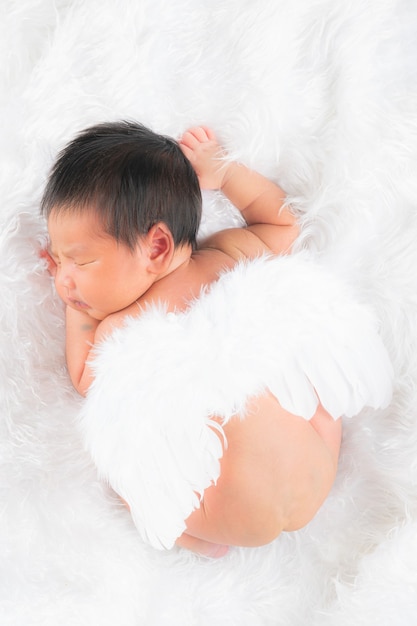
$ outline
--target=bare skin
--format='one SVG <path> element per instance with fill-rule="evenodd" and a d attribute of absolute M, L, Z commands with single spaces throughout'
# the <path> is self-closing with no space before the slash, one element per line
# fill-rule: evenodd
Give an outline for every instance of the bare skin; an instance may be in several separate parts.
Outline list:
<path fill-rule="evenodd" d="M 189 246 L 175 247 L 169 230 L 164 223 L 155 224 L 133 252 L 107 235 L 94 212 L 56 214 L 52 211 L 48 224 L 51 242 L 50 271 L 54 274 L 57 291 L 66 304 L 66 353 L 69 372 L 75 388 L 84 396 L 93 379 L 88 363 L 95 345 L 124 323 L 126 316 L 138 316 L 143 306 L 163 299 L 172 311 L 183 311 L 203 287 L 215 281 L 223 270 L 230 269 L 241 259 L 250 259 L 266 253 L 278 254 L 289 253 L 298 230 L 294 217 L 284 206 L 284 193 L 277 185 L 236 162 L 224 166 L 219 159 L 222 151 L 212 131 L 202 126 L 186 132 L 180 144 L 199 177 L 202 188 L 221 189 L 242 213 L 248 225 L 245 229 L 231 229 L 217 233 L 208 239 L 194 253 Z M 270 542 L 282 532 L 300 528 L 311 520 L 327 496 L 335 477 L 341 437 L 341 420 L 335 421 L 320 406 L 310 422 L 288 413 L 270 393 L 253 399 L 243 420 L 238 415 L 224 426 L 228 444 L 221 462 L 221 473 L 218 483 L 205 491 L 201 507 L 186 520 L 187 531 L 177 540 L 177 544 L 207 556 L 222 556 L 229 545 L 256 546 Z"/>
<path fill-rule="evenodd" d="M 340 421 L 334 426 L 333 419 L 320 407 L 310 423 L 285 411 L 270 393 L 252 400 L 245 415 L 243 428 L 239 418 L 232 419 L 225 428 L 229 448 L 222 459 L 220 477 L 217 485 L 206 490 L 201 507 L 192 514 L 187 522 L 188 533 L 215 542 L 232 545 L 256 546 L 273 540 L 283 531 L 291 531 L 299 529 L 310 521 L 325 499 L 331 487 L 336 469 L 340 443 Z"/>

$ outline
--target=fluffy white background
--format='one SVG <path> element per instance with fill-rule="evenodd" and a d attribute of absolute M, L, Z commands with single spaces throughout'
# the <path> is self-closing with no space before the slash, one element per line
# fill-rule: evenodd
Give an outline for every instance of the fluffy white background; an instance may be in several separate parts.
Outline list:
<path fill-rule="evenodd" d="M 276 626 L 414 625 L 417 620 L 417 244 L 417 35 L 417 4 L 410 0 L 112 0 L 2 0 L 0 8 L 1 84 L 0 251 L 1 275 L 0 621 L 1 625 L 126 626 L 205 625 Z M 46 234 L 37 210 L 46 175 L 58 149 L 78 130 L 97 121 L 134 117 L 161 132 L 177 135 L 194 123 L 211 124 L 233 155 L 282 183 L 302 217 L 302 245 L 314 250 L 324 263 L 337 267 L 355 285 L 358 295 L 375 308 L 395 369 L 395 394 L 390 408 L 383 412 L 368 411 L 346 423 L 339 474 L 332 494 L 313 522 L 300 532 L 280 536 L 273 544 L 259 549 L 233 549 L 226 558 L 212 563 L 180 550 L 161 554 L 141 544 L 127 512 L 98 480 L 87 455 L 83 451 L 75 423 L 80 401 L 70 388 L 63 357 L 63 312 L 38 253 Z M 204 232 L 238 221 L 236 216 L 220 197 L 206 194 Z"/>

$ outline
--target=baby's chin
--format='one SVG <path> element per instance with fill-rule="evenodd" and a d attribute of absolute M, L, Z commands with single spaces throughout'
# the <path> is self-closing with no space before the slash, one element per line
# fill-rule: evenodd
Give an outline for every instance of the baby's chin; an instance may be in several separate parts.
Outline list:
<path fill-rule="evenodd" d="M 91 310 L 85 312 L 92 318 L 98 321 L 102 321 L 112 313 L 105 313 L 91 309 Z"/>
<path fill-rule="evenodd" d="M 89 310 L 85 311 L 91 318 L 101 322 L 102 321 L 108 317 L 114 314 L 120 313 L 126 309 L 121 310 L 117 309 L 104 312 L 91 308 Z"/>
<path fill-rule="evenodd" d="M 95 309 L 91 307 L 81 307 L 76 303 L 68 302 L 68 306 L 77 311 L 84 313 L 93 319 L 98 321 L 102 321 L 111 313 L 106 313 Z"/>
<path fill-rule="evenodd" d="M 133 302 L 120 309 L 118 308 L 113 309 L 105 311 L 102 311 L 90 306 L 82 310 L 92 318 L 98 321 L 102 321 L 108 317 L 112 315 L 119 314 L 127 315 L 132 313 L 132 310 L 137 311 L 139 307 L 135 299 Z M 73 308 L 77 308 L 75 305 Z"/>

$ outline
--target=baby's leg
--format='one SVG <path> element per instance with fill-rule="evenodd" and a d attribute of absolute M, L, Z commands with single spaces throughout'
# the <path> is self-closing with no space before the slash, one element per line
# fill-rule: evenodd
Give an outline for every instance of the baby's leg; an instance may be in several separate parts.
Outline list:
<path fill-rule="evenodd" d="M 269 543 L 283 531 L 297 530 L 309 522 L 320 507 L 330 490 L 336 474 L 341 435 L 341 423 L 334 421 L 320 406 L 312 421 L 307 421 L 284 410 L 273 396 L 268 393 L 251 401 L 244 419 L 235 417 L 226 424 L 224 428 L 228 443 L 221 461 L 221 473 L 217 483 L 206 490 L 200 508 L 193 512 L 187 520 L 187 534 L 205 541 L 226 545 L 257 546 Z"/>
<path fill-rule="evenodd" d="M 229 548 L 227 545 L 213 543 L 185 533 L 184 533 L 176 540 L 176 545 L 180 547 L 185 548 L 202 556 L 213 558 L 218 558 L 223 556 L 228 552 Z"/>
<path fill-rule="evenodd" d="M 217 483 L 206 490 L 200 508 L 194 511 L 187 520 L 187 531 L 178 538 L 176 545 L 210 558 L 220 557 L 227 553 L 229 545 L 260 546 L 270 542 L 283 531 L 296 530 L 310 521 L 329 492 L 336 473 L 341 437 L 341 420 L 335 422 L 323 408 L 319 407 L 313 419 L 309 421 L 286 412 L 270 393 L 252 400 L 243 419 L 236 417 L 229 421 L 224 428 L 228 444 L 221 461 L 221 473 Z"/>
<path fill-rule="evenodd" d="M 217 544 L 197 537 L 194 537 L 184 532 L 176 541 L 176 545 L 179 547 L 185 548 L 202 556 L 213 558 L 218 558 L 223 556 L 229 551 L 229 546 L 221 544 Z M 130 508 L 127 502 L 120 496 L 119 497 L 125 507 L 130 511 Z"/>

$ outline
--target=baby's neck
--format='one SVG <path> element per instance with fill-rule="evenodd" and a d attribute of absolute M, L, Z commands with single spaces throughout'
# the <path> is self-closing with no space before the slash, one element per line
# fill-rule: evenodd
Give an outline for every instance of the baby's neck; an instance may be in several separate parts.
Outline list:
<path fill-rule="evenodd" d="M 158 277 L 158 281 L 160 278 L 164 278 L 182 268 L 187 266 L 192 256 L 193 251 L 191 245 L 186 244 L 175 248 L 175 249 L 169 266 L 165 272 Z"/>

